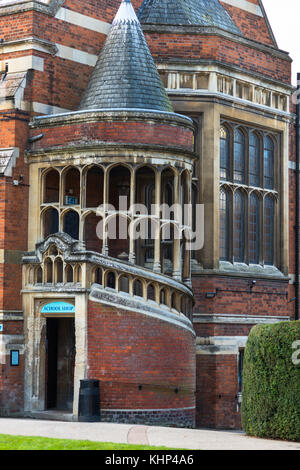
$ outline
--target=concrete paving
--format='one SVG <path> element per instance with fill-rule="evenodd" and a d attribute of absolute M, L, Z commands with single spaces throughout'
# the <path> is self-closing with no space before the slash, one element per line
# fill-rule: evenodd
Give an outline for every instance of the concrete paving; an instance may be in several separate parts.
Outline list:
<path fill-rule="evenodd" d="M 36 419 L 24 419 L 0 418 L 0 434 L 32 436 L 96 441 L 103 442 L 125 443 L 136 444 L 145 444 L 153 446 L 165 446 L 171 448 L 181 448 L 194 450 L 198 449 L 205 450 L 300 450 L 300 443 L 260 439 L 245 436 L 244 433 L 236 431 L 223 431 L 196 429 L 164 428 L 165 427 L 123 424 L 101 423 L 62 422 Z"/>

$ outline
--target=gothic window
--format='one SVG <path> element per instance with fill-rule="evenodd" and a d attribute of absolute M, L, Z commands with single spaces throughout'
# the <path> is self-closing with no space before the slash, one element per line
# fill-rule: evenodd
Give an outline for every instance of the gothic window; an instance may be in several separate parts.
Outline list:
<path fill-rule="evenodd" d="M 229 150 L 230 143 L 228 130 L 223 126 L 222 126 L 220 130 L 220 178 L 224 180 L 228 180 L 230 179 L 230 175 Z"/>
<path fill-rule="evenodd" d="M 228 261 L 232 263 L 241 263 L 269 265 L 273 265 L 275 261 L 276 221 L 276 207 L 279 201 L 275 178 L 276 156 L 276 137 L 259 129 L 250 128 L 244 125 L 242 129 L 235 123 L 226 122 L 226 124 L 222 123 L 220 131 L 220 182 L 219 205 L 219 256 L 221 261 Z"/>
<path fill-rule="evenodd" d="M 260 186 L 260 158 L 259 160 L 260 146 L 259 139 L 255 133 L 251 132 L 250 136 L 249 145 L 249 182 L 250 186 Z"/>
<path fill-rule="evenodd" d="M 229 256 L 229 248 L 228 244 L 229 240 L 229 229 L 228 231 L 229 225 L 229 199 L 228 192 L 222 188 L 220 191 L 220 249 L 220 259 L 224 260 L 228 260 Z"/>
<path fill-rule="evenodd" d="M 259 225 L 259 220 L 260 216 L 259 211 L 259 200 L 257 195 L 254 193 L 250 196 L 249 219 L 249 262 L 253 264 L 259 264 L 259 232 L 260 234 Z"/>
<path fill-rule="evenodd" d="M 48 208 L 43 214 L 43 234 L 44 238 L 48 237 L 49 235 L 57 233 L 59 230 L 59 217 L 58 212 L 57 210 L 53 208 Z"/>
<path fill-rule="evenodd" d="M 264 187 L 268 189 L 273 189 L 274 185 L 274 145 L 272 139 L 268 136 L 267 135 L 264 139 Z"/>
<path fill-rule="evenodd" d="M 64 217 L 64 232 L 71 236 L 74 239 L 78 240 L 79 236 L 79 217 L 78 213 L 72 210 L 69 210 Z"/>
<path fill-rule="evenodd" d="M 245 211 L 245 205 L 244 198 L 243 194 L 239 191 L 237 191 L 234 196 L 234 207 L 233 240 L 233 251 L 234 261 L 239 262 L 243 262 L 244 260 L 245 231 L 244 223 Z"/>
<path fill-rule="evenodd" d="M 235 129 L 234 134 L 234 182 L 239 183 L 245 183 L 245 137 L 243 133 L 240 129 Z"/>
<path fill-rule="evenodd" d="M 266 196 L 264 203 L 264 258 L 265 264 L 269 265 L 273 265 L 274 261 L 274 208 L 275 204 L 274 203 L 274 199 L 270 196 Z"/>

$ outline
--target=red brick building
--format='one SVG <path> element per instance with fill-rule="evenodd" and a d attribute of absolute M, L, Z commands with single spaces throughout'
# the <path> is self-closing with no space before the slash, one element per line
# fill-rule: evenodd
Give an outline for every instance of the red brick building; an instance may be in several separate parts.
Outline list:
<path fill-rule="evenodd" d="M 288 321 L 296 316 L 295 299 L 298 295 L 295 234 L 296 157 L 290 56 L 278 47 L 260 0 L 132 0 L 97 0 L 3 0 L 0 4 L 0 270 L 0 415 L 49 416 L 51 410 L 63 411 L 77 420 L 80 379 L 99 379 L 102 420 L 189 426 L 239 428 L 240 416 L 243 352 L 250 329 L 256 324 Z M 204 242 L 194 246 L 187 234 L 204 230 Z M 204 208 L 201 227 L 197 218 L 199 205 Z M 148 236 L 136 238 L 133 233 L 144 230 Z"/>

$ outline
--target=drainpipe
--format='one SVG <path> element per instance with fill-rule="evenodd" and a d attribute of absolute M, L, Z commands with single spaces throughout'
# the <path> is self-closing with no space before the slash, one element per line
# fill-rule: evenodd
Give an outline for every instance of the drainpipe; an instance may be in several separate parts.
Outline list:
<path fill-rule="evenodd" d="M 295 320 L 299 320 L 299 272 L 300 268 L 299 263 L 299 256 L 300 220 L 299 210 L 300 208 L 300 203 L 299 196 L 300 198 L 299 176 L 300 172 L 299 168 L 300 162 L 300 102 L 300 72 L 297 75 L 297 88 L 296 119 L 296 210 L 295 233 L 295 254 L 296 258 L 295 277 Z"/>

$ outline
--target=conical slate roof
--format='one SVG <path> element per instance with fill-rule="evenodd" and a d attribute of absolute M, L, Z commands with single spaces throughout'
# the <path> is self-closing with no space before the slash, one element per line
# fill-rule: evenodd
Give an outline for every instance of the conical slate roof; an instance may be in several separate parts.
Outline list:
<path fill-rule="evenodd" d="M 218 0 L 144 0 L 138 14 L 138 17 L 141 23 L 146 24 L 188 25 L 215 26 L 237 34 L 241 34 L 240 30 Z"/>
<path fill-rule="evenodd" d="M 140 24 L 135 13 L 130 0 L 122 0 L 121 4 L 99 57 L 91 78 L 80 105 L 80 110 L 124 108 L 133 108 L 162 111 L 173 112 L 172 107 L 157 70 L 141 28 Z"/>

